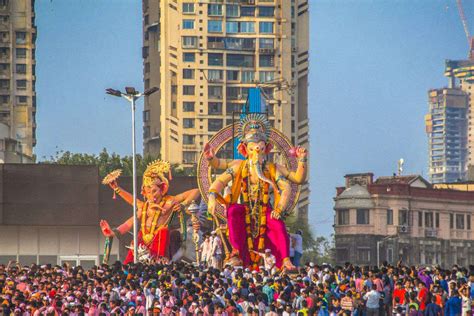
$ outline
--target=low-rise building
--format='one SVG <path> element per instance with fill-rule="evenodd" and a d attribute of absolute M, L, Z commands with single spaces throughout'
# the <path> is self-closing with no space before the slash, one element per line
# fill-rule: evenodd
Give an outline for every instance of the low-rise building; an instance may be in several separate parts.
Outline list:
<path fill-rule="evenodd" d="M 472 224 L 474 209 L 474 192 L 436 188 L 420 176 L 416 175 L 380 177 L 375 180 L 372 173 L 345 175 L 345 187 L 338 187 L 335 199 L 335 229 L 336 263 L 352 262 L 361 265 L 373 265 L 386 261 L 394 264 L 400 259 L 409 264 L 439 264 L 443 266 L 449 266 L 453 264 L 466 265 L 470 262 L 474 262 L 474 236 L 472 232 Z"/>

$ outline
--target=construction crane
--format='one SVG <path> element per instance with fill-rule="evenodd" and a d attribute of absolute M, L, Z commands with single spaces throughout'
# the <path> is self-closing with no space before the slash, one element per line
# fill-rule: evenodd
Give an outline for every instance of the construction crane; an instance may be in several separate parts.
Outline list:
<path fill-rule="evenodd" d="M 462 24 L 463 24 L 464 31 L 468 42 L 469 48 L 469 59 L 472 60 L 474 59 L 474 39 L 470 34 L 466 17 L 464 11 L 462 3 L 462 0 L 456 0 L 457 5 Z"/>

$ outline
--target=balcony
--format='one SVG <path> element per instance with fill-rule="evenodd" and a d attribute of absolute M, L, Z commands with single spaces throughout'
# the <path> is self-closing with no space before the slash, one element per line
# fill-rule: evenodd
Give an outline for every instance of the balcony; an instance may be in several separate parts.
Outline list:
<path fill-rule="evenodd" d="M 225 45 L 224 42 L 208 42 L 208 49 L 223 49 L 221 50 L 225 49 Z"/>

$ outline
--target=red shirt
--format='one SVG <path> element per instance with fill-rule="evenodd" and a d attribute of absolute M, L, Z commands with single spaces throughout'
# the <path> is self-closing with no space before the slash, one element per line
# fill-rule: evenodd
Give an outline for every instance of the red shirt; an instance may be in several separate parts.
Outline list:
<path fill-rule="evenodd" d="M 403 288 L 401 289 L 395 289 L 393 293 L 394 301 L 397 296 L 399 299 L 399 304 L 404 305 L 405 303 L 406 290 Z"/>
<path fill-rule="evenodd" d="M 420 310 L 423 311 L 425 310 L 426 306 L 428 293 L 428 289 L 425 287 L 423 287 L 418 294 L 418 300 L 420 303 Z"/>

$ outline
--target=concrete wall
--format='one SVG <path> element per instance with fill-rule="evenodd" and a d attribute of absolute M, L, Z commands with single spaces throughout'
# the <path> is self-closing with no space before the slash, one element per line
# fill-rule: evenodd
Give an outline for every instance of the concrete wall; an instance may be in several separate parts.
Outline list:
<path fill-rule="evenodd" d="M 64 261 L 75 262 L 89 265 L 100 262 L 104 247 L 104 240 L 98 225 L 100 219 L 105 219 L 113 226 L 117 226 L 132 215 L 132 208 L 119 198 L 114 201 L 112 190 L 101 183 L 96 166 L 73 166 L 30 164 L 0 164 L 0 264 L 12 259 L 27 264 L 34 262 L 43 263 L 54 263 Z M 171 183 L 170 194 L 176 194 L 198 186 L 194 177 L 175 177 Z M 111 259 L 122 257 L 125 252 L 124 245 L 119 245 L 115 239 Z M 119 178 L 120 185 L 131 192 L 131 177 Z M 131 240 L 130 235 L 125 241 Z M 142 185 L 139 180 L 138 188 Z"/>

